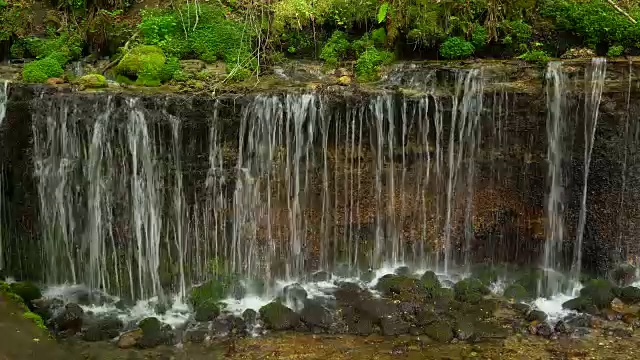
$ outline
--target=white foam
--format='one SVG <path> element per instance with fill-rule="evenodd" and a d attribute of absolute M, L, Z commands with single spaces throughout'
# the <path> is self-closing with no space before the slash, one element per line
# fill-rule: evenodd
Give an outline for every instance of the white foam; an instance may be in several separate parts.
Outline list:
<path fill-rule="evenodd" d="M 571 314 L 575 313 L 574 311 L 563 309 L 562 304 L 571 299 L 575 298 L 575 296 L 568 295 L 564 294 L 559 294 L 553 296 L 549 298 L 539 298 L 534 301 L 532 305 L 534 308 L 544 312 L 547 314 L 549 322 L 554 323 Z"/>

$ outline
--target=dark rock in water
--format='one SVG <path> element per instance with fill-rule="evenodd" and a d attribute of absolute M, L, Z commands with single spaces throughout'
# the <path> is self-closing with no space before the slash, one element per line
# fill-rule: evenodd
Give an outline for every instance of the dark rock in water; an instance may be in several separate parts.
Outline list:
<path fill-rule="evenodd" d="M 151 318 L 146 318 L 141 321 L 138 326 L 142 331 L 142 336 L 137 342 L 136 346 L 142 348 L 152 348 L 161 345 L 168 345 L 172 344 L 173 338 L 173 334 L 170 326 L 164 326 L 156 317 L 149 317 Z"/>
<path fill-rule="evenodd" d="M 356 310 L 363 316 L 372 320 L 374 323 L 379 324 L 382 319 L 389 316 L 397 314 L 397 308 L 395 304 L 391 301 L 384 299 L 377 299 L 373 298 L 364 300 L 359 304 L 357 304 Z"/>
<path fill-rule="evenodd" d="M 197 343 L 202 343 L 206 340 L 209 335 L 209 329 L 207 324 L 199 324 L 194 327 L 186 330 L 184 337 L 184 342 L 194 343 L 199 344 Z"/>
<path fill-rule="evenodd" d="M 199 322 L 211 321 L 218 317 L 220 313 L 220 309 L 218 303 L 212 300 L 205 301 L 199 302 L 194 306 L 195 316 L 195 320 Z"/>
<path fill-rule="evenodd" d="M 245 321 L 240 317 L 231 315 L 229 316 L 223 316 L 216 319 L 212 322 L 211 327 L 214 336 L 218 337 L 235 336 L 245 336 L 247 328 Z"/>
<path fill-rule="evenodd" d="M 246 309 L 242 314 L 242 318 L 248 326 L 253 326 L 256 324 L 257 318 L 258 315 L 256 311 L 252 309 Z"/>
<path fill-rule="evenodd" d="M 418 280 L 405 276 L 396 275 L 392 274 L 388 274 L 379 279 L 375 287 L 379 291 L 384 295 L 389 296 L 395 296 L 402 299 L 407 300 L 419 295 L 420 289 Z"/>
<path fill-rule="evenodd" d="M 580 297 L 584 307 L 588 303 L 599 309 L 609 308 L 610 303 L 615 299 L 615 294 L 613 293 L 614 287 L 608 280 L 590 280 L 580 291 Z"/>
<path fill-rule="evenodd" d="M 636 268 L 629 264 L 621 264 L 616 267 L 611 273 L 611 278 L 617 286 L 623 287 L 630 285 L 634 282 L 636 275 Z"/>
<path fill-rule="evenodd" d="M 334 296 L 339 307 L 340 306 L 353 306 L 358 303 L 372 296 L 365 290 L 364 290 L 358 285 L 354 283 L 347 282 L 343 282 L 338 285 L 338 289 L 334 292 Z"/>
<path fill-rule="evenodd" d="M 536 328 L 537 332 L 536 330 L 537 335 L 549 338 L 554 332 L 554 331 L 550 324 L 543 322 L 544 323 L 537 324 Z"/>
<path fill-rule="evenodd" d="M 589 314 L 598 314 L 598 307 L 594 304 L 592 299 L 587 297 L 580 296 L 569 300 L 563 303 L 562 306 L 564 309 L 571 310 L 588 313 Z"/>
<path fill-rule="evenodd" d="M 407 266 L 402 266 L 397 268 L 396 268 L 394 272 L 396 275 L 403 276 L 411 276 L 411 271 L 409 267 Z"/>
<path fill-rule="evenodd" d="M 427 271 L 421 276 L 420 280 L 420 284 L 425 291 L 426 295 L 429 299 L 433 299 L 443 294 L 442 284 L 440 282 L 436 274 L 432 271 Z"/>
<path fill-rule="evenodd" d="M 380 327 L 383 335 L 388 336 L 395 336 L 405 334 L 409 332 L 410 324 L 402 319 L 401 317 L 397 316 L 389 316 L 381 319 L 380 323 Z"/>
<path fill-rule="evenodd" d="M 314 282 L 319 282 L 330 281 L 331 279 L 331 274 L 325 271 L 320 271 L 313 274 L 312 273 L 311 280 Z"/>
<path fill-rule="evenodd" d="M 572 332 L 572 328 L 563 320 L 561 320 L 557 322 L 554 328 L 555 332 L 562 334 L 571 334 Z"/>
<path fill-rule="evenodd" d="M 480 280 L 472 278 L 468 278 L 460 281 L 454 285 L 454 295 L 456 300 L 458 301 L 470 303 L 479 303 L 483 296 L 490 294 L 489 288 L 484 285 Z"/>
<path fill-rule="evenodd" d="M 305 289 L 298 283 L 286 286 L 283 290 L 283 295 L 285 300 L 287 304 L 291 304 L 293 306 L 294 310 L 298 310 L 302 308 L 306 299 L 308 295 Z"/>
<path fill-rule="evenodd" d="M 447 343 L 454 339 L 454 332 L 453 328 L 449 322 L 442 320 L 438 320 L 423 327 L 423 332 L 430 338 L 438 342 Z"/>
<path fill-rule="evenodd" d="M 564 320 L 569 327 L 574 328 L 578 328 L 582 327 L 585 328 L 589 328 L 591 325 L 591 317 L 587 315 L 575 315 L 577 316 L 573 316 L 569 317 Z"/>
<path fill-rule="evenodd" d="M 299 315 L 289 308 L 278 302 L 272 302 L 259 309 L 260 317 L 268 328 L 274 330 L 290 330 L 296 328 L 300 323 L 300 319 Z"/>
<path fill-rule="evenodd" d="M 536 321 L 537 322 L 543 322 L 547 320 L 547 314 L 542 311 L 538 310 L 530 310 L 526 315 L 526 320 L 530 322 Z"/>
<path fill-rule="evenodd" d="M 26 305 L 31 309 L 32 307 L 31 301 L 42 298 L 42 293 L 38 286 L 30 282 L 16 282 L 9 285 L 10 291 L 21 297 Z"/>
<path fill-rule="evenodd" d="M 83 340 L 93 342 L 98 341 L 104 341 L 116 338 L 119 334 L 124 325 L 122 321 L 116 317 L 109 317 L 105 318 L 96 320 L 88 326 L 83 335 Z"/>
<path fill-rule="evenodd" d="M 627 286 L 618 290 L 618 294 L 617 295 L 620 300 L 624 303 L 628 305 L 637 304 L 635 303 L 640 303 L 640 288 L 631 286 Z"/>
<path fill-rule="evenodd" d="M 32 311 L 37 314 L 42 318 L 45 323 L 51 319 L 64 308 L 64 303 L 61 299 L 51 298 L 41 298 L 32 301 Z"/>
<path fill-rule="evenodd" d="M 74 334 L 80 331 L 82 327 L 83 323 L 84 311 L 78 304 L 70 303 L 65 306 L 65 307 L 53 320 L 54 328 L 56 332 L 65 332 L 70 334 Z"/>
<path fill-rule="evenodd" d="M 515 303 L 511 305 L 511 308 L 517 312 L 518 313 L 525 315 L 531 310 L 531 308 L 528 304 L 520 303 Z"/>
<path fill-rule="evenodd" d="M 355 319 L 347 320 L 347 332 L 350 334 L 365 336 L 371 335 L 374 331 L 374 326 L 373 322 L 369 319 L 365 318 L 359 318 Z"/>
<path fill-rule="evenodd" d="M 527 299 L 529 296 L 528 292 L 522 285 L 518 284 L 512 284 L 507 287 L 504 292 L 503 296 L 508 299 L 519 301 Z"/>
<path fill-rule="evenodd" d="M 333 322 L 333 317 L 330 311 L 323 306 L 316 302 L 308 300 L 305 305 L 301 313 L 301 320 L 312 330 L 316 328 L 320 329 L 325 330 L 330 328 Z"/>
<path fill-rule="evenodd" d="M 459 319 L 455 321 L 454 332 L 458 340 L 465 341 L 469 339 L 473 336 L 474 332 L 474 327 L 473 322 L 468 319 Z"/>

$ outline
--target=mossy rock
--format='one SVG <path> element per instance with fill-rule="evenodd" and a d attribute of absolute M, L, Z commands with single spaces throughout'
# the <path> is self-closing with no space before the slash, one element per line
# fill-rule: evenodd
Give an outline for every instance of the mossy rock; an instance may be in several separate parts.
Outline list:
<path fill-rule="evenodd" d="M 419 291 L 418 280 L 410 277 L 391 274 L 389 274 L 380 278 L 375 288 L 383 294 L 387 296 L 399 296 L 404 298 L 417 295 Z"/>
<path fill-rule="evenodd" d="M 136 345 L 141 348 L 152 348 L 164 344 L 169 344 L 171 335 L 170 332 L 170 328 L 165 327 L 156 317 L 150 317 L 142 320 L 137 326 L 142 330 L 142 336 Z"/>
<path fill-rule="evenodd" d="M 49 78 L 56 78 L 63 75 L 64 71 L 60 63 L 55 59 L 51 57 L 48 57 L 43 59 L 30 62 L 24 65 L 22 72 L 23 81 L 30 83 L 46 83 Z"/>
<path fill-rule="evenodd" d="M 490 291 L 488 287 L 484 285 L 481 281 L 475 278 L 468 278 L 460 281 L 454 285 L 454 295 L 456 300 L 459 301 L 473 304 L 478 303 L 482 300 L 483 296 L 490 294 Z"/>
<path fill-rule="evenodd" d="M 159 79 L 160 73 L 166 61 L 166 58 L 161 48 L 155 46 L 143 45 L 139 45 L 127 53 L 120 61 L 115 70 L 116 74 L 126 76 L 133 79 L 145 79 L 152 80 Z"/>
<path fill-rule="evenodd" d="M 504 292 L 503 296 L 508 299 L 518 301 L 524 300 L 530 298 L 529 292 L 522 285 L 518 284 L 512 284 L 507 287 Z"/>
<path fill-rule="evenodd" d="M 217 278 L 207 281 L 202 284 L 191 289 L 189 299 L 194 308 L 198 307 L 201 304 L 209 302 L 218 303 L 230 294 L 232 289 L 232 281 L 226 277 L 221 276 Z"/>
<path fill-rule="evenodd" d="M 499 273 L 497 269 L 492 265 L 485 264 L 481 264 L 476 266 L 472 271 L 473 277 L 481 281 L 484 285 L 488 286 L 497 281 L 499 277 Z"/>
<path fill-rule="evenodd" d="M 591 298 L 584 296 L 579 296 L 579 297 L 569 300 L 562 304 L 562 308 L 564 309 L 576 311 L 583 312 L 590 314 L 598 314 L 598 308 L 593 304 L 593 300 Z"/>
<path fill-rule="evenodd" d="M 10 284 L 10 291 L 15 294 L 21 297 L 26 305 L 30 307 L 31 301 L 39 299 L 43 296 L 42 295 L 40 288 L 36 285 L 30 282 L 17 282 Z"/>
<path fill-rule="evenodd" d="M 601 279 L 596 279 L 588 282 L 585 287 L 580 290 L 580 297 L 586 299 L 590 299 L 592 304 L 599 309 L 603 309 L 608 308 L 615 297 L 614 290 L 614 286 L 609 281 Z"/>
<path fill-rule="evenodd" d="M 637 304 L 635 303 L 640 303 L 640 288 L 632 286 L 628 286 L 626 287 L 617 289 L 615 292 L 617 297 L 624 303 L 628 305 Z"/>
<path fill-rule="evenodd" d="M 427 271 L 421 276 L 420 280 L 420 284 L 424 289 L 429 297 L 434 297 L 438 291 L 442 288 L 442 286 L 436 274 L 432 271 Z"/>
<path fill-rule="evenodd" d="M 454 329 L 449 321 L 441 320 L 437 320 L 423 327 L 423 332 L 430 338 L 438 342 L 443 343 L 447 343 L 453 340 L 454 334 Z"/>
<path fill-rule="evenodd" d="M 99 74 L 90 74 L 80 77 L 76 82 L 85 88 L 104 88 L 108 86 L 107 82 L 105 77 Z"/>
<path fill-rule="evenodd" d="M 269 328 L 275 330 L 290 330 L 296 328 L 300 323 L 300 316 L 292 310 L 278 302 L 272 302 L 264 306 L 259 309 L 260 317 Z"/>
<path fill-rule="evenodd" d="M 526 315 L 526 320 L 530 322 L 534 322 L 534 321 L 539 323 L 543 322 L 547 320 L 548 316 L 545 312 L 538 310 L 530 310 Z"/>
<path fill-rule="evenodd" d="M 202 322 L 211 321 L 218 317 L 220 313 L 220 308 L 217 302 L 213 300 L 206 300 L 206 301 L 198 303 L 198 305 L 194 306 L 195 316 L 195 321 Z"/>

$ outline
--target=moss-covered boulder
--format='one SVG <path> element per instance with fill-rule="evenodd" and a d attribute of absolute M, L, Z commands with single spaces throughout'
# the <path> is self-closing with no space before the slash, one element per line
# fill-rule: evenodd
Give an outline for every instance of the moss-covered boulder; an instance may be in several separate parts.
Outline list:
<path fill-rule="evenodd" d="M 425 335 L 434 340 L 443 343 L 447 343 L 451 341 L 454 337 L 454 329 L 452 325 L 449 321 L 441 320 L 437 320 L 423 327 L 423 331 Z"/>
<path fill-rule="evenodd" d="M 617 289 L 616 295 L 624 304 L 630 305 L 640 303 L 640 288 L 632 286 L 629 286 Z"/>
<path fill-rule="evenodd" d="M 80 77 L 76 82 L 83 87 L 88 89 L 105 88 L 108 86 L 106 79 L 103 75 L 97 74 L 90 74 Z"/>
<path fill-rule="evenodd" d="M 272 302 L 260 308 L 259 313 L 267 328 L 274 330 L 290 330 L 296 328 L 300 323 L 300 316 L 292 310 L 278 302 Z"/>
<path fill-rule="evenodd" d="M 199 302 L 194 307 L 195 316 L 194 317 L 196 321 L 200 322 L 211 321 L 215 319 L 219 316 L 220 312 L 220 308 L 218 304 L 215 300 L 210 299 L 205 301 Z"/>
<path fill-rule="evenodd" d="M 589 299 L 592 304 L 599 309 L 603 309 L 608 308 L 615 297 L 613 284 L 606 280 L 600 279 L 596 279 L 588 282 L 585 287 L 580 290 L 580 297 L 585 299 Z"/>
<path fill-rule="evenodd" d="M 16 282 L 9 285 L 9 291 L 21 297 L 27 306 L 31 307 L 31 301 L 39 299 L 43 296 L 42 295 L 40 288 L 36 285 L 30 282 Z"/>
<path fill-rule="evenodd" d="M 144 318 L 137 326 L 142 330 L 142 337 L 137 342 L 136 346 L 140 348 L 152 348 L 161 345 L 171 345 L 172 339 L 172 334 L 170 326 L 161 324 L 163 323 L 158 319 L 154 317 Z"/>
<path fill-rule="evenodd" d="M 504 291 L 504 292 L 503 296 L 508 299 L 511 300 L 519 301 L 524 300 L 530 298 L 530 296 L 527 290 L 522 285 L 518 284 L 510 284 Z"/>
<path fill-rule="evenodd" d="M 122 321 L 115 316 L 107 317 L 106 318 L 98 319 L 89 324 L 89 325 L 83 334 L 83 340 L 91 342 L 102 341 L 106 341 L 118 337 L 119 334 L 124 325 Z"/>
<path fill-rule="evenodd" d="M 383 295 L 397 297 L 401 299 L 407 300 L 412 297 L 417 296 L 420 292 L 419 280 L 406 276 L 402 276 L 393 274 L 389 274 L 380 278 L 375 288 L 383 294 Z"/>
<path fill-rule="evenodd" d="M 433 298 L 439 295 L 439 290 L 441 290 L 442 286 L 436 274 L 432 271 L 427 271 L 421 276 L 420 280 L 420 284 L 426 293 L 427 297 Z"/>
<path fill-rule="evenodd" d="M 160 47 L 145 45 L 139 45 L 124 55 L 115 69 L 116 74 L 125 76 L 131 79 L 136 80 L 138 84 L 147 86 L 154 85 L 159 85 L 161 76 L 166 59 L 164 53 Z"/>
<path fill-rule="evenodd" d="M 548 317 L 546 313 L 542 311 L 538 310 L 530 310 L 526 315 L 526 320 L 530 322 L 542 322 L 546 321 Z"/>
<path fill-rule="evenodd" d="M 190 293 L 189 300 L 194 309 L 198 307 L 199 305 L 207 303 L 218 303 L 230 294 L 232 289 L 231 281 L 224 277 L 219 277 L 215 279 L 209 280 L 198 286 L 191 288 Z"/>
<path fill-rule="evenodd" d="M 454 295 L 456 300 L 461 302 L 472 303 L 472 304 L 480 302 L 484 296 L 490 294 L 489 288 L 483 284 L 480 280 L 473 278 L 468 278 L 460 281 L 454 285 Z"/>

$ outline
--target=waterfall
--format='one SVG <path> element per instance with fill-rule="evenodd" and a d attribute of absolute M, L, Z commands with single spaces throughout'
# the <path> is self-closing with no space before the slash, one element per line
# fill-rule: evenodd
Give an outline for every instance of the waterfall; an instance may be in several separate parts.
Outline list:
<path fill-rule="evenodd" d="M 8 98 L 8 86 L 9 82 L 7 80 L 3 80 L 0 84 L 0 126 L 1 126 L 4 120 L 6 113 L 6 109 Z"/>
<path fill-rule="evenodd" d="M 599 109 L 603 91 L 606 73 L 606 59 L 602 58 L 596 58 L 592 60 L 590 72 L 585 77 L 585 92 L 586 96 L 584 110 L 584 138 L 585 142 L 584 157 L 584 176 L 579 218 L 576 239 L 574 246 L 573 259 L 571 269 L 572 281 L 579 281 L 582 268 L 582 248 L 586 219 L 587 206 L 588 182 L 589 173 L 599 114 Z"/>
<path fill-rule="evenodd" d="M 2 125 L 6 114 L 6 110 L 8 99 L 8 81 L 4 80 L 0 84 L 0 130 L 2 129 Z M 3 229 L 4 209 L 4 202 L 3 196 L 0 196 L 0 271 L 4 269 L 4 248 L 3 239 L 5 235 Z M 0 192 L 4 192 L 4 172 L 0 167 Z"/>
<path fill-rule="evenodd" d="M 567 116 L 566 81 L 561 62 L 549 62 L 545 75 L 546 81 L 547 119 L 546 125 L 547 139 L 547 157 L 548 169 L 547 178 L 549 187 L 546 202 L 546 238 L 544 249 L 543 268 L 545 272 L 544 283 L 539 284 L 538 294 L 554 294 L 560 292 L 560 284 L 558 280 L 557 271 L 561 270 L 561 259 L 562 245 L 564 240 L 565 226 L 564 220 L 565 204 L 564 192 L 565 182 L 566 144 Z"/>

